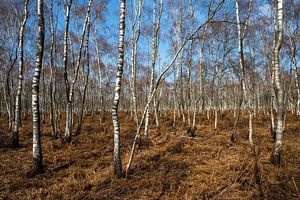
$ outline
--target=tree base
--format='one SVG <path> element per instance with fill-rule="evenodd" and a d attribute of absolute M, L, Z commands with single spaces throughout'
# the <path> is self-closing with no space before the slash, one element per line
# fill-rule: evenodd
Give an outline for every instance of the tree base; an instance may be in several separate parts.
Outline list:
<path fill-rule="evenodd" d="M 119 164 L 114 163 L 114 176 L 119 179 L 123 177 L 122 170 L 122 166 Z"/>
<path fill-rule="evenodd" d="M 276 165 L 280 165 L 281 161 L 281 157 L 280 153 L 276 154 L 272 154 L 270 160 L 272 164 Z"/>
<path fill-rule="evenodd" d="M 190 137 L 194 138 L 195 136 L 196 128 L 195 127 L 193 128 L 189 127 L 191 128 L 188 128 L 187 133 Z"/>
<path fill-rule="evenodd" d="M 44 172 L 44 167 L 41 161 L 35 160 L 33 160 L 33 165 L 29 172 L 27 173 L 27 177 L 32 178 L 39 174 L 45 173 Z"/>
<path fill-rule="evenodd" d="M 64 141 L 68 143 L 71 143 L 71 136 L 68 136 L 64 138 Z"/>
<path fill-rule="evenodd" d="M 53 132 L 51 133 L 52 139 L 52 140 L 56 140 L 57 138 L 57 134 Z"/>
<path fill-rule="evenodd" d="M 231 141 L 235 143 L 237 142 L 237 138 L 235 134 L 233 132 L 231 136 Z"/>
<path fill-rule="evenodd" d="M 14 148 L 19 148 L 20 147 L 19 140 L 20 139 L 12 138 L 11 147 Z"/>
<path fill-rule="evenodd" d="M 81 132 L 81 126 L 78 126 L 76 130 L 76 131 L 75 135 L 79 135 Z"/>

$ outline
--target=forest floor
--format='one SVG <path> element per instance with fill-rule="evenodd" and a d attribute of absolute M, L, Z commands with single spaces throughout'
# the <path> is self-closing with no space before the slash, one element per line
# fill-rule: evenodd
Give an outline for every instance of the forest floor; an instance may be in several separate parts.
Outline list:
<path fill-rule="evenodd" d="M 152 124 L 149 134 L 149 142 L 141 147 L 136 153 L 129 176 L 118 179 L 112 176 L 113 128 L 110 114 L 106 115 L 107 121 L 99 124 L 99 116 L 86 116 L 81 134 L 73 137 L 72 144 L 62 143 L 60 139 L 52 140 L 50 135 L 51 131 L 49 123 L 42 124 L 42 144 L 45 172 L 30 179 L 26 175 L 31 166 L 32 150 L 32 129 L 30 119 L 24 121 L 21 129 L 20 140 L 21 147 L 17 149 L 3 148 L 5 142 L 10 136 L 5 118 L 0 119 L 0 143 L 2 139 L 2 148 L 0 147 L 0 199 L 159 199 L 296 199 L 300 199 L 300 119 L 290 114 L 287 116 L 282 155 L 282 162 L 281 166 L 275 166 L 270 163 L 269 158 L 274 146 L 274 142 L 270 134 L 270 123 L 269 117 L 261 115 L 256 116 L 254 122 L 254 133 L 253 137 L 256 148 L 257 156 L 253 154 L 247 140 L 248 128 L 247 116 L 243 116 L 239 125 L 238 137 L 239 141 L 235 144 L 230 141 L 230 136 L 234 121 L 231 113 L 221 115 L 218 131 L 213 130 L 213 120 L 199 119 L 195 138 L 187 137 L 187 126 L 172 127 L 172 115 L 161 117 L 160 128 L 155 128 Z M 130 149 L 135 133 L 134 122 L 123 112 L 120 116 L 121 126 L 122 159 L 124 169 L 127 162 Z"/>

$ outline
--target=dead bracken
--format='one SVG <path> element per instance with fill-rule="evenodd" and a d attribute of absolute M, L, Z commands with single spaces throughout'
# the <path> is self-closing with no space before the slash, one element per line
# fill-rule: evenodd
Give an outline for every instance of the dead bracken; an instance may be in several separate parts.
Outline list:
<path fill-rule="evenodd" d="M 173 199 L 234 199 L 299 199 L 300 175 L 299 167 L 300 159 L 300 153 L 299 130 L 300 126 L 298 118 L 289 114 L 287 119 L 285 141 L 282 164 L 278 167 L 271 164 L 269 159 L 273 148 L 273 140 L 269 133 L 270 128 L 266 117 L 260 114 L 258 120 L 254 120 L 254 141 L 257 151 L 257 155 L 253 155 L 247 140 L 247 128 L 240 129 L 237 136 L 241 138 L 239 144 L 232 145 L 230 139 L 231 131 L 227 128 L 233 120 L 231 113 L 227 113 L 220 122 L 219 133 L 214 135 L 213 123 L 204 118 L 199 119 L 205 124 L 197 127 L 198 132 L 194 138 L 186 137 L 187 127 L 181 126 L 174 128 L 162 117 L 159 133 L 154 125 L 150 125 L 149 138 L 152 144 L 138 150 L 135 161 L 127 178 L 118 179 L 113 176 L 112 163 L 113 147 L 112 122 L 107 120 L 103 124 L 98 124 L 98 116 L 87 116 L 81 130 L 87 133 L 74 136 L 72 144 L 62 143 L 60 139 L 51 140 L 51 130 L 48 120 L 42 130 L 42 145 L 44 154 L 45 172 L 33 178 L 26 178 L 26 172 L 31 168 L 31 146 L 32 140 L 30 118 L 23 122 L 22 134 L 20 134 L 20 148 L 15 150 L 7 147 L 0 148 L 0 178 L 3 183 L 0 188 L 0 199 L 56 199 L 60 198 L 67 199 Z M 130 147 L 134 133 L 134 121 L 127 117 L 125 113 L 120 113 L 120 120 L 124 133 L 121 144 L 122 156 L 125 161 L 129 154 Z M 1 118 L 2 127 L 1 136 L 6 138 L 9 134 L 5 119 Z M 241 118 L 242 123 L 248 119 L 245 114 Z"/>

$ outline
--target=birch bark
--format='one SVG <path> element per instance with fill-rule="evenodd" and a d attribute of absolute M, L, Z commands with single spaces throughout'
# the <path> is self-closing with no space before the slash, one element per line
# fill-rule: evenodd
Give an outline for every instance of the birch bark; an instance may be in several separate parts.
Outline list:
<path fill-rule="evenodd" d="M 124 49 L 125 27 L 125 20 L 126 4 L 126 0 L 120 0 L 120 12 L 119 33 L 118 54 L 118 67 L 116 81 L 114 99 L 112 109 L 112 117 L 114 129 L 114 151 L 113 155 L 114 159 L 114 173 L 117 177 L 121 177 L 122 173 L 122 164 L 121 160 L 120 143 L 120 127 L 118 115 L 118 108 L 120 99 L 121 87 L 121 81 L 123 72 L 124 58 Z"/>
<path fill-rule="evenodd" d="M 24 36 L 25 28 L 28 17 L 28 6 L 29 0 L 24 0 L 24 13 L 23 20 L 20 25 L 19 42 L 19 65 L 18 82 L 16 98 L 15 105 L 15 113 L 12 134 L 12 147 L 15 148 L 19 147 L 19 131 L 21 123 L 21 99 L 23 82 L 24 64 Z"/>
<path fill-rule="evenodd" d="M 39 90 L 39 86 L 41 71 L 43 60 L 44 44 L 45 32 L 44 17 L 43 4 L 43 0 L 37 0 L 37 4 L 38 26 L 38 37 L 36 51 L 36 60 L 34 74 L 32 84 L 32 104 L 33 126 L 33 163 L 32 167 L 31 176 L 34 176 L 35 174 L 43 172 L 42 152 L 40 134 L 41 136 L 40 123 L 41 125 L 40 112 L 40 107 L 39 109 L 40 100 L 39 96 L 40 94 Z"/>
<path fill-rule="evenodd" d="M 271 162 L 274 164 L 280 164 L 281 153 L 284 124 L 285 107 L 284 106 L 284 93 L 281 80 L 280 77 L 281 77 L 280 70 L 280 50 L 282 45 L 283 33 L 283 0 L 277 0 L 277 22 L 278 26 L 275 40 L 274 57 L 274 85 L 276 97 L 277 109 L 276 135 L 275 146 L 273 154 L 271 156 Z"/>

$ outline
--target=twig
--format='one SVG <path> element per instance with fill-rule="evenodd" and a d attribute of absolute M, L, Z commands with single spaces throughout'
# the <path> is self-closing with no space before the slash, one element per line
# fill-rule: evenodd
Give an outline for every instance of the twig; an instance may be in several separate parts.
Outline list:
<path fill-rule="evenodd" d="M 197 138 L 193 137 L 195 138 L 188 136 L 180 136 L 183 138 L 188 138 L 193 140 L 197 140 L 204 141 L 204 140 L 200 138 Z"/>
<path fill-rule="evenodd" d="M 294 177 L 292 177 L 292 180 L 295 188 L 298 194 L 298 191 L 299 193 L 297 186 L 295 182 Z"/>

